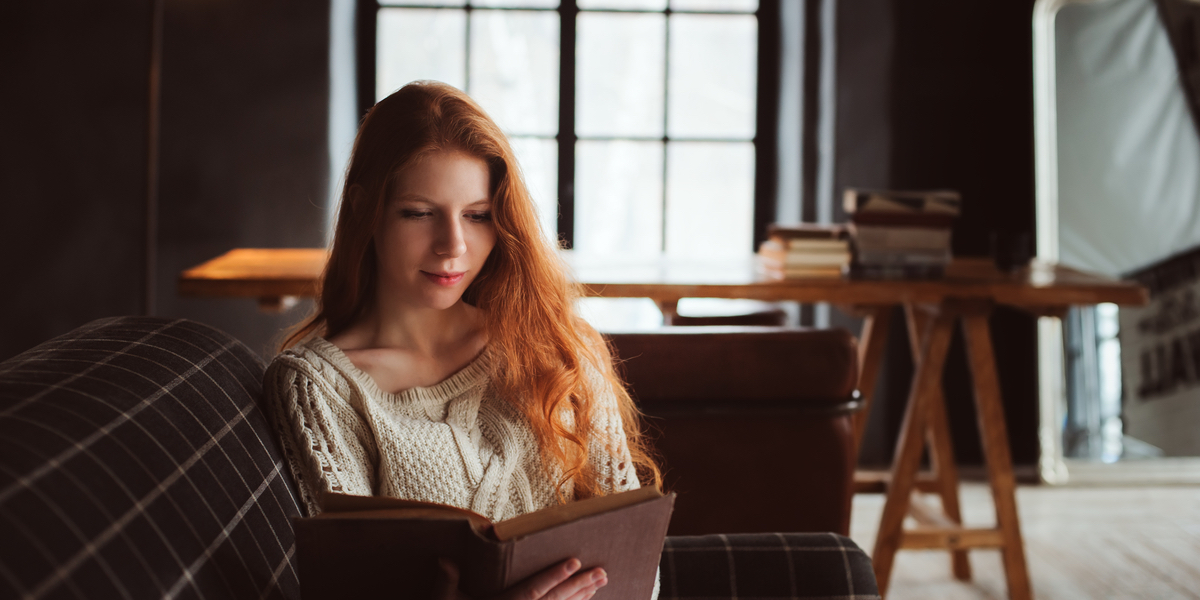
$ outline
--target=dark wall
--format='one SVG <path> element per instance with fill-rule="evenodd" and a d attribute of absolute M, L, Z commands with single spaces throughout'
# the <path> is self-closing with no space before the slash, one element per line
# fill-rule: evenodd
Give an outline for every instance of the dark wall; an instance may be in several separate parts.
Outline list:
<path fill-rule="evenodd" d="M 839 9 L 836 191 L 848 186 L 880 186 L 901 189 L 951 188 L 963 193 L 963 210 L 953 233 L 956 256 L 989 255 L 991 233 L 1033 232 L 1034 202 L 1032 52 L 1032 0 L 994 0 L 967 2 L 952 0 L 840 0 Z M 1036 465 L 1038 413 L 1035 319 L 1018 311 L 999 308 L 990 320 L 1015 463 Z M 912 369 L 905 332 L 897 314 L 868 432 L 862 461 L 876 464 L 889 462 L 907 396 Z M 949 353 L 944 383 L 958 460 L 971 465 L 982 462 L 962 335 L 957 335 Z"/>
<path fill-rule="evenodd" d="M 0 360 L 96 318 L 143 311 L 147 81 L 151 4 L 148 0 L 114 3 L 75 2 L 19 3 L 8 9 L 0 29 L 6 88 L 0 99 L 0 180 L 6 218 L 0 221 L 1 278 L 10 285 L 0 313 Z M 157 314 L 195 319 L 222 328 L 266 355 L 279 331 L 301 315 L 298 309 L 282 316 L 260 314 L 251 300 L 182 299 L 174 292 L 179 271 L 238 246 L 322 246 L 327 183 L 328 2 L 291 3 L 280 0 L 188 2 L 166 1 L 162 78 L 161 171 L 156 299 Z"/>
<path fill-rule="evenodd" d="M 0 280 L 5 290 L 0 301 L 0 360 L 99 316 L 136 313 L 140 307 L 144 186 L 147 36 L 133 33 L 148 30 L 149 12 L 147 3 L 125 2 L 110 7 L 88 2 L 48 3 L 17 3 L 7 6 L 0 21 L 0 53 L 5 88 L 0 93 L 0 194 L 4 211 L 0 223 Z"/>
<path fill-rule="evenodd" d="M 270 356 L 279 331 L 304 314 L 307 304 L 280 316 L 260 313 L 253 301 L 179 297 L 175 292 L 179 271 L 236 247 L 324 247 L 325 206 L 328 187 L 329 2 L 241 1 L 220 2 L 168 2 L 164 52 L 161 217 L 157 295 L 160 314 L 186 316 L 226 330 L 266 356 Z"/>

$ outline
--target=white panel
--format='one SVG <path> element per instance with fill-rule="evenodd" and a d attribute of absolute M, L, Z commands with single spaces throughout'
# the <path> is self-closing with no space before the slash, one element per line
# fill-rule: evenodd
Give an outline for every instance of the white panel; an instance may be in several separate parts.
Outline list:
<path fill-rule="evenodd" d="M 663 147 L 661 142 L 605 141 L 579 141 L 576 147 L 577 169 L 575 193 L 575 248 L 582 252 L 644 256 L 658 255 L 662 249 L 662 190 Z"/>
<path fill-rule="evenodd" d="M 1058 13 L 1056 30 L 1059 229 L 1060 257 L 1064 263 L 1109 275 L 1121 275 L 1200 244 L 1200 141 L 1188 110 L 1173 53 L 1152 0 L 1099 0 L 1065 7 Z"/>
<path fill-rule="evenodd" d="M 671 0 L 670 4 L 671 10 L 686 11 L 736 11 L 753 12 L 757 10 L 759 4 L 758 0 Z"/>
<path fill-rule="evenodd" d="M 579 14 L 577 41 L 577 133 L 581 136 L 618 136 L 661 137 L 663 133 L 666 17 L 661 14 L 585 13 Z"/>
<path fill-rule="evenodd" d="M 464 11 L 443 9 L 385 9 L 378 10 L 377 30 L 376 101 L 380 100 L 411 81 L 426 79 L 441 81 L 461 89 L 466 85 L 466 58 L 466 17 Z"/>
<path fill-rule="evenodd" d="M 524 138 L 511 138 L 510 142 L 522 170 L 523 176 L 538 210 L 543 230 L 549 240 L 557 240 L 557 215 L 558 211 L 557 192 L 557 142 L 552 139 Z"/>
<path fill-rule="evenodd" d="M 757 42 L 757 22 L 754 16 L 698 15 L 676 14 L 669 19 L 670 38 L 668 88 L 668 132 L 671 137 L 710 138 L 714 137 L 750 139 L 755 135 Z"/>
<path fill-rule="evenodd" d="M 668 254 L 690 257 L 727 257 L 742 256 L 752 252 L 754 177 L 754 146 L 749 143 L 673 142 L 668 145 L 667 221 L 666 248 Z"/>
<path fill-rule="evenodd" d="M 494 7 L 517 8 L 556 8 L 560 4 L 559 0 L 472 0 L 471 5 L 478 7 Z"/>
<path fill-rule="evenodd" d="M 474 10 L 471 17 L 471 56 L 469 93 L 509 135 L 553 135 L 557 133 L 558 117 L 559 43 L 559 19 L 556 12 L 530 11 Z"/>
<path fill-rule="evenodd" d="M 382 6 L 454 6 L 460 7 L 466 5 L 466 0 L 382 0 L 378 3 Z"/>
<path fill-rule="evenodd" d="M 614 9 L 637 10 L 662 10 L 667 8 L 667 0 L 579 0 L 578 5 L 580 9 Z"/>

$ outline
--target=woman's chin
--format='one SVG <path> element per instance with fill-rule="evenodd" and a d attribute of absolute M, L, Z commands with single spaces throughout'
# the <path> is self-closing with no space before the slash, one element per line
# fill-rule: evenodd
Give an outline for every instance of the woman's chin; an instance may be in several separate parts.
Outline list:
<path fill-rule="evenodd" d="M 461 300 L 462 294 L 456 291 L 450 290 L 438 290 L 442 293 L 435 293 L 427 295 L 423 300 L 422 304 L 426 307 L 432 310 L 447 310 L 457 305 Z"/>

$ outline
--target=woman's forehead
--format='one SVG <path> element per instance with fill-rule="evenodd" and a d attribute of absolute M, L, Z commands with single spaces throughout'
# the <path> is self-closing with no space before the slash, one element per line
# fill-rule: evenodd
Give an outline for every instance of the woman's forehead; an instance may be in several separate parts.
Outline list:
<path fill-rule="evenodd" d="M 410 200 L 422 200 L 433 201 L 450 198 L 461 201 L 477 202 L 490 200 L 490 174 L 487 163 L 476 156 L 460 151 L 439 151 L 424 156 L 399 170 L 394 177 L 388 199 L 393 201 Z"/>

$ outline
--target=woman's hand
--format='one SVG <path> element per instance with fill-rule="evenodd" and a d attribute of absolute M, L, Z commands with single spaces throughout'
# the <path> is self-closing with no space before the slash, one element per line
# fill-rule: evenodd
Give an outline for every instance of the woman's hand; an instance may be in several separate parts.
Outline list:
<path fill-rule="evenodd" d="M 597 590 L 607 584 L 607 575 L 603 569 L 596 568 L 580 573 L 576 573 L 581 567 L 581 562 L 573 557 L 530 577 L 510 588 L 491 600 L 586 600 L 594 595 Z M 457 566 L 449 560 L 439 559 L 440 571 L 436 588 L 435 598 L 442 600 L 470 600 L 458 590 L 458 582 L 459 574 Z"/>

